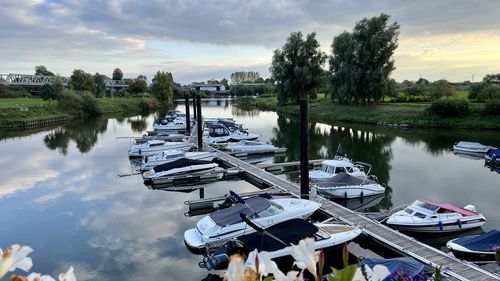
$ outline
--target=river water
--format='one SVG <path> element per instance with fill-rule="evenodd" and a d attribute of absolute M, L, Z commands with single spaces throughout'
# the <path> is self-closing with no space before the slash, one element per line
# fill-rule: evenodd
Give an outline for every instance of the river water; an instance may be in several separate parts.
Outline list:
<path fill-rule="evenodd" d="M 225 194 L 229 190 L 240 192 L 258 190 L 246 181 L 223 181 L 206 185 L 203 190 L 184 193 L 147 189 L 138 175 L 125 176 L 133 171 L 126 153 L 131 140 L 119 137 L 138 136 L 150 128 L 156 116 L 152 115 L 92 119 L 53 128 L 21 132 L 0 132 L 0 164 L 3 168 L 0 172 L 0 248 L 15 243 L 30 245 L 34 250 L 32 271 L 55 275 L 73 265 L 79 281 L 91 280 L 200 280 L 207 277 L 207 272 L 196 267 L 200 259 L 184 248 L 183 231 L 194 226 L 198 218 L 185 218 L 186 207 L 183 201 L 199 198 L 202 193 L 207 197 Z M 483 161 L 460 157 L 449 151 L 454 142 L 461 140 L 475 141 L 494 146 L 500 146 L 500 132 L 473 130 L 405 130 L 382 127 L 351 124 L 328 124 L 310 123 L 310 159 L 332 157 L 341 143 L 341 152 L 356 160 L 373 164 L 373 172 L 387 187 L 385 196 L 363 206 L 353 206 L 365 211 L 378 211 L 414 201 L 419 198 L 453 203 L 459 205 L 473 204 L 488 218 L 483 230 L 500 229 L 499 197 L 500 193 L 500 174 L 485 167 Z M 233 107 L 231 100 L 204 100 L 202 114 L 206 117 L 234 117 L 252 132 L 262 135 L 261 139 L 288 149 L 287 154 L 266 161 L 298 161 L 299 151 L 298 122 L 279 116 L 274 112 L 243 111 Z M 285 175 L 292 181 L 298 181 L 297 172 Z M 178 105 L 178 109 L 184 110 L 184 105 Z"/>

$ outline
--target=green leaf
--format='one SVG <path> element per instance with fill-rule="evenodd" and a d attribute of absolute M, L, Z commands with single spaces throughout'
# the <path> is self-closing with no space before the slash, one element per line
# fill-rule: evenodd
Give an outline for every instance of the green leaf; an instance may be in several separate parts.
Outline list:
<path fill-rule="evenodd" d="M 272 281 L 273 279 L 273 277 L 271 276 L 266 277 L 263 281 Z"/>
<path fill-rule="evenodd" d="M 334 268 L 332 268 L 332 269 L 334 276 L 331 275 L 331 274 L 327 276 L 327 280 L 330 281 L 352 281 L 353 278 L 357 269 L 357 265 L 355 263 L 354 265 L 350 265 L 345 268 L 342 270 L 338 270 Z"/>

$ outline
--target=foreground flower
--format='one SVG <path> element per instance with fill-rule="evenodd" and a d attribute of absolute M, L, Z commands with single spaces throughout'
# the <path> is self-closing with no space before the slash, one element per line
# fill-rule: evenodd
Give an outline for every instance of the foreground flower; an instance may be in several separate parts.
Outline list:
<path fill-rule="evenodd" d="M 319 260 L 320 251 L 314 251 L 314 238 L 307 238 L 300 241 L 298 246 L 292 244 L 291 255 L 295 260 L 294 265 L 303 270 L 307 268 L 310 273 L 314 276 L 317 281 L 318 278 L 316 268 L 316 264 Z"/>
<path fill-rule="evenodd" d="M 66 273 L 61 273 L 59 276 L 59 280 L 62 281 L 77 281 L 75 276 L 73 266 L 72 268 L 72 265 Z"/>
<path fill-rule="evenodd" d="M 258 274 L 260 280 L 262 280 L 262 277 L 271 274 L 275 275 L 280 274 L 284 275 L 279 269 L 276 263 L 272 261 L 269 252 L 263 251 L 259 253 L 256 249 L 250 253 L 247 259 L 246 265 Z"/>
<path fill-rule="evenodd" d="M 4 252 L 0 247 L 0 254 L 1 258 L 0 263 L 0 279 L 9 271 L 13 271 L 17 268 L 22 270 L 27 271 L 32 267 L 32 259 L 26 256 L 34 250 L 27 246 L 22 246 L 15 244 L 7 248 Z"/>
<path fill-rule="evenodd" d="M 243 280 L 244 269 L 243 266 L 243 259 L 241 255 L 235 254 L 230 257 L 230 261 L 228 267 L 224 280 L 231 281 L 239 281 Z"/>
<path fill-rule="evenodd" d="M 18 275 L 14 275 L 10 277 L 9 281 L 56 281 L 55 279 L 48 275 L 42 275 L 38 273 L 30 273 L 27 277 Z M 61 273 L 59 276 L 59 281 L 76 281 L 76 276 L 75 276 L 73 271 L 73 267 L 71 266 L 69 270 L 65 273 Z"/>
<path fill-rule="evenodd" d="M 274 279 L 276 281 L 303 281 L 303 277 L 301 272 L 300 275 L 298 271 L 289 271 L 286 275 L 282 272 L 280 271 L 274 274 L 273 273 Z"/>

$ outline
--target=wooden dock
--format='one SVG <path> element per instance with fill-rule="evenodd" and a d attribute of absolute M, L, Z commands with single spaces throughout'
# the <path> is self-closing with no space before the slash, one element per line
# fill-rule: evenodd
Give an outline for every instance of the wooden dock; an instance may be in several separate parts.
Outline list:
<path fill-rule="evenodd" d="M 442 268 L 444 274 L 448 276 L 450 280 L 500 280 L 500 276 L 489 272 L 480 268 L 473 264 L 455 258 L 445 253 L 390 228 L 359 213 L 357 213 L 322 197 L 318 196 L 315 200 L 322 204 L 321 211 L 334 218 L 347 224 L 361 227 L 365 233 L 378 242 L 399 252 L 404 255 L 410 256 L 426 264 Z M 259 186 L 273 187 L 289 193 L 293 196 L 300 197 L 300 187 L 296 184 L 276 176 L 260 168 L 225 153 L 221 151 L 217 150 L 217 158 L 229 167 L 237 167 L 245 172 L 248 180 L 255 183 L 260 183 Z"/>

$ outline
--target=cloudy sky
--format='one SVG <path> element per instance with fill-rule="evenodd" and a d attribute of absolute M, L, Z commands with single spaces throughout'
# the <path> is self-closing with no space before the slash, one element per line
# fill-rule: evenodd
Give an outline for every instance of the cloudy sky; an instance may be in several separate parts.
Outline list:
<path fill-rule="evenodd" d="M 45 65 L 50 71 L 69 76 L 73 69 L 80 68 L 91 73 L 99 72 L 110 76 L 115 67 L 121 68 L 126 76 L 132 78 L 143 73 L 151 79 L 156 70 L 165 70 L 173 73 L 175 80 L 184 84 L 213 78 L 220 79 L 240 70 L 255 70 L 267 78 L 273 50 L 282 46 L 290 32 L 297 31 L 308 33 L 315 31 L 324 51 L 329 53 L 333 37 L 345 30 L 351 31 L 355 23 L 364 17 L 376 16 L 383 12 L 391 15 L 391 19 L 400 23 L 401 29 L 398 48 L 394 56 L 397 68 L 391 76 L 397 80 L 417 80 L 420 76 L 432 80 L 444 78 L 452 81 L 479 80 L 486 74 L 500 72 L 500 0 L 424 0 L 420 1 L 398 0 L 364 1 L 360 0 L 298 1 L 276 0 L 270 1 L 252 0 L 202 1 L 180 0 L 163 1 L 109 0 L 71 0 L 65 1 L 23 0 L 0 0 L 0 73 L 34 73 L 34 65 Z"/>

